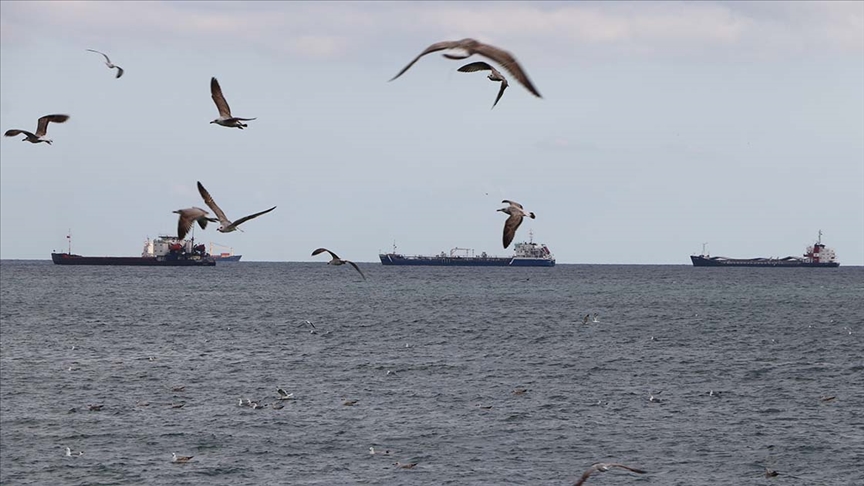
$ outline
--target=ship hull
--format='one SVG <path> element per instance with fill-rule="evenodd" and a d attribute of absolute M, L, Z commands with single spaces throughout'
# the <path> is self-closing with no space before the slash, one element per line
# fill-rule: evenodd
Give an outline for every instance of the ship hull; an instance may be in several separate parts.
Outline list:
<path fill-rule="evenodd" d="M 817 268 L 834 268 L 839 267 L 839 263 L 835 262 L 807 262 L 795 259 L 768 259 L 764 258 L 748 259 L 734 259 L 715 257 L 708 257 L 691 255 L 691 260 L 694 267 L 749 267 L 794 268 L 798 267 Z"/>
<path fill-rule="evenodd" d="M 187 258 L 181 257 L 177 258 L 173 258 L 169 256 L 157 257 L 89 257 L 66 253 L 51 253 L 53 264 L 64 265 L 82 265 L 123 266 L 216 266 L 216 261 L 211 257 Z"/>
<path fill-rule="evenodd" d="M 409 266 L 450 266 L 511 267 L 551 267 L 555 265 L 555 259 L 529 258 L 520 258 L 516 257 L 512 258 L 478 257 L 429 257 L 417 256 L 407 257 L 400 254 L 379 254 L 379 259 L 383 265 Z"/>
<path fill-rule="evenodd" d="M 242 255 L 221 256 L 215 255 L 211 255 L 211 257 L 215 260 L 219 262 L 239 262 L 242 256 Z"/>

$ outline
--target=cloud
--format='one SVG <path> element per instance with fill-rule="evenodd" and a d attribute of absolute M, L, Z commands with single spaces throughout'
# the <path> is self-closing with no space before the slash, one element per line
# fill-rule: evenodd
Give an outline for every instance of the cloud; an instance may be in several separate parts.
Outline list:
<path fill-rule="evenodd" d="M 864 2 L 438 2 L 108 2 L 66 1 L 62 2 L 0 2 L 0 37 L 4 44 L 28 42 L 46 35 L 93 42 L 117 38 L 170 43 L 182 41 L 262 49 L 277 54 L 310 58 L 343 58 L 369 48 L 416 42 L 419 49 L 434 41 L 468 36 L 509 46 L 522 52 L 567 58 L 576 53 L 587 56 L 700 56 L 714 52 L 738 55 L 787 56 L 811 52 L 864 53 Z"/>

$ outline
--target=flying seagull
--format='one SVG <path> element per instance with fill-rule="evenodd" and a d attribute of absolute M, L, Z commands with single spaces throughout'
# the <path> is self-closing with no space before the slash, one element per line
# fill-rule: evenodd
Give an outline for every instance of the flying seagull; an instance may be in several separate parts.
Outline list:
<path fill-rule="evenodd" d="M 573 486 L 581 486 L 592 474 L 599 472 L 605 472 L 612 468 L 622 468 L 638 474 L 645 474 L 646 471 L 629 467 L 621 464 L 611 463 L 596 463 L 584 472 L 580 478 Z"/>
<path fill-rule="evenodd" d="M 196 221 L 202 229 L 206 229 L 208 221 L 211 222 L 219 222 L 217 218 L 208 217 L 209 212 L 197 207 L 190 207 L 192 208 L 181 209 L 173 211 L 173 213 L 179 214 L 178 223 L 178 239 L 182 240 Z"/>
<path fill-rule="evenodd" d="M 365 281 L 366 279 L 364 274 L 354 262 L 348 260 L 340 259 L 336 254 L 331 251 L 324 248 L 318 248 L 312 252 L 312 256 L 315 256 L 321 253 L 326 252 L 330 254 L 332 258 L 328 263 L 330 265 L 337 265 L 350 264 L 362 276 Z"/>
<path fill-rule="evenodd" d="M 217 107 L 220 117 L 210 122 L 227 127 L 235 127 L 241 129 L 249 126 L 242 121 L 250 121 L 257 118 L 245 118 L 233 117 L 229 106 L 222 93 L 221 88 L 216 78 L 212 76 L 210 85 L 211 91 L 211 96 Z"/>
<path fill-rule="evenodd" d="M 117 73 L 115 79 L 120 77 L 124 74 L 124 70 L 120 67 L 113 64 L 107 55 L 99 51 L 91 49 L 87 49 L 87 51 L 94 52 L 100 54 L 105 58 L 105 62 L 108 68 L 112 69 L 117 68 Z"/>
<path fill-rule="evenodd" d="M 508 207 L 502 208 L 497 210 L 510 215 L 508 219 L 505 222 L 503 233 L 503 245 L 506 249 L 512 241 L 518 228 L 522 224 L 523 217 L 527 216 L 534 220 L 536 215 L 532 212 L 525 212 L 521 204 L 507 200 L 503 200 L 502 203 L 509 203 Z"/>
<path fill-rule="evenodd" d="M 197 182 L 198 190 L 207 206 L 215 213 L 221 226 L 216 230 L 223 233 L 228 233 L 239 229 L 238 226 L 247 221 L 274 210 L 276 206 L 264 211 L 263 211 L 241 218 L 234 222 L 230 221 L 222 210 L 215 202 L 209 193 L 200 182 Z"/>
<path fill-rule="evenodd" d="M 509 84 L 507 80 L 500 72 L 490 65 L 482 61 L 479 61 L 470 63 L 463 66 L 458 69 L 459 72 L 473 72 L 485 70 L 491 71 L 487 78 L 492 81 L 496 81 L 501 83 L 501 85 L 492 108 L 496 106 Z"/>
<path fill-rule="evenodd" d="M 190 461 L 194 456 L 179 456 L 175 453 L 172 453 L 172 462 L 177 463 L 186 463 Z"/>
<path fill-rule="evenodd" d="M 31 143 L 47 143 L 51 145 L 53 141 L 44 137 L 47 133 L 47 129 L 49 122 L 62 123 L 66 121 L 70 118 L 69 115 L 61 114 L 52 114 L 39 118 L 37 128 L 35 134 L 21 129 L 11 129 L 5 132 L 5 136 L 12 137 L 21 134 L 26 135 L 26 138 L 22 139 L 22 141 L 27 141 Z"/>
<path fill-rule="evenodd" d="M 290 400 L 294 399 L 294 394 L 292 393 L 288 393 L 283 389 L 281 388 L 277 388 L 277 392 L 279 395 L 279 400 Z"/>
<path fill-rule="evenodd" d="M 457 41 L 444 41 L 435 43 L 429 46 L 389 81 L 393 81 L 404 73 L 424 55 L 442 50 L 459 49 L 466 52 L 458 55 L 443 53 L 443 57 L 456 60 L 465 59 L 474 54 L 481 55 L 499 64 L 519 81 L 529 91 L 537 97 L 542 97 L 511 53 L 491 45 L 483 43 L 471 38 L 467 38 Z"/>

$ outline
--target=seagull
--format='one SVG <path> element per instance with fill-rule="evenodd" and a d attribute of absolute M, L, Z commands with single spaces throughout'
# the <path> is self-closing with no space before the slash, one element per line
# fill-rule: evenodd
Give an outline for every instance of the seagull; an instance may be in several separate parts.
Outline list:
<path fill-rule="evenodd" d="M 502 203 L 508 203 L 510 206 L 496 210 L 511 215 L 505 222 L 503 233 L 503 245 L 506 249 L 512 241 L 518 228 L 521 224 L 524 217 L 527 216 L 534 220 L 536 215 L 532 212 L 525 212 L 521 204 L 507 200 L 503 200 Z"/>
<path fill-rule="evenodd" d="M 211 77 L 211 96 L 217 107 L 220 117 L 210 122 L 227 127 L 235 127 L 241 129 L 249 126 L 242 121 L 250 121 L 257 118 L 245 118 L 233 117 L 229 106 L 222 93 L 221 87 L 215 77 Z"/>
<path fill-rule="evenodd" d="M 102 404 L 90 404 L 88 408 L 89 408 L 89 411 L 101 411 L 104 405 Z"/>
<path fill-rule="evenodd" d="M 459 68 L 457 71 L 462 72 L 474 72 L 484 70 L 489 70 L 492 72 L 486 77 L 490 80 L 494 82 L 496 81 L 501 83 L 501 85 L 494 103 L 492 107 L 493 109 L 497 104 L 497 103 L 501 98 L 504 92 L 509 85 L 507 80 L 500 72 L 490 65 L 482 61 L 470 63 Z"/>
<path fill-rule="evenodd" d="M 23 141 L 27 141 L 34 144 L 43 142 L 51 145 L 53 141 L 44 137 L 47 133 L 47 129 L 49 122 L 60 123 L 64 123 L 70 118 L 69 115 L 63 114 L 54 114 L 50 115 L 46 115 L 38 119 L 37 129 L 35 134 L 21 129 L 11 129 L 5 132 L 5 136 L 12 137 L 23 133 L 27 137 L 21 140 Z"/>
<path fill-rule="evenodd" d="M 324 248 L 318 248 L 312 252 L 312 256 L 314 256 L 324 252 L 326 252 L 330 254 L 332 258 L 328 263 L 330 265 L 342 265 L 347 263 L 354 267 L 354 268 L 366 281 L 366 278 L 364 274 L 354 262 L 348 260 L 340 259 L 336 254 L 331 251 Z"/>
<path fill-rule="evenodd" d="M 594 463 L 589 469 L 584 472 L 580 478 L 573 486 L 580 486 L 593 474 L 599 472 L 605 472 L 614 467 L 625 469 L 638 474 L 645 474 L 645 471 L 620 464 L 612 463 Z"/>
<path fill-rule="evenodd" d="M 832 401 L 837 397 L 835 396 L 820 396 L 820 400 L 824 402 Z"/>
<path fill-rule="evenodd" d="M 274 403 L 271 403 L 271 408 L 275 410 L 280 410 L 284 408 L 284 404 L 276 402 L 272 402 Z"/>
<path fill-rule="evenodd" d="M 186 463 L 190 461 L 194 456 L 179 456 L 175 453 L 172 453 L 172 462 L 177 463 Z"/>
<path fill-rule="evenodd" d="M 294 399 L 294 394 L 292 393 L 287 393 L 284 389 L 280 388 L 277 388 L 277 392 L 280 396 L 279 395 L 279 400 L 289 400 Z"/>
<path fill-rule="evenodd" d="M 181 385 L 183 386 L 176 386 L 172 387 L 172 392 L 180 392 L 184 391 L 185 387 L 185 385 Z"/>
<path fill-rule="evenodd" d="M 359 402 L 358 398 L 353 400 L 344 400 L 343 403 L 344 406 L 353 406 Z"/>
<path fill-rule="evenodd" d="M 108 56 L 102 52 L 91 49 L 87 49 L 87 51 L 94 52 L 100 54 L 105 58 L 105 62 L 108 68 L 112 69 L 117 68 L 117 73 L 115 79 L 120 77 L 124 74 L 124 70 L 120 67 L 113 64 L 110 60 Z"/>
<path fill-rule="evenodd" d="M 515 395 L 521 395 L 525 394 L 528 390 L 524 388 L 518 388 L 513 391 L 514 396 Z"/>
<path fill-rule="evenodd" d="M 596 313 L 593 315 L 592 322 L 595 323 L 599 323 L 599 320 L 598 313 Z"/>
<path fill-rule="evenodd" d="M 775 477 L 779 475 L 780 474 L 776 471 L 771 469 L 766 468 L 765 472 L 764 474 L 766 478 Z"/>
<path fill-rule="evenodd" d="M 249 405 L 252 409 L 261 409 L 265 408 L 265 406 L 256 401 L 252 401 L 254 402 L 250 402 Z"/>
<path fill-rule="evenodd" d="M 247 221 L 274 210 L 276 206 L 264 211 L 263 211 L 241 218 L 234 222 L 230 221 L 215 202 L 208 192 L 200 182 L 197 182 L 198 190 L 207 206 L 215 213 L 221 226 L 216 230 L 225 234 L 239 229 L 239 225 Z"/>
<path fill-rule="evenodd" d="M 209 212 L 197 207 L 190 207 L 192 208 L 181 209 L 173 211 L 173 213 L 179 214 L 178 223 L 178 239 L 182 240 L 192 227 L 195 222 L 197 221 L 202 230 L 206 228 L 208 222 L 220 222 L 217 218 L 208 217 Z"/>
<path fill-rule="evenodd" d="M 414 468 L 417 464 L 418 463 L 405 463 L 405 464 L 398 462 L 397 462 L 393 465 L 399 468 L 406 469 L 410 469 Z"/>
<path fill-rule="evenodd" d="M 444 41 L 435 43 L 429 46 L 389 81 L 393 81 L 404 73 L 424 55 L 442 50 L 459 49 L 466 53 L 457 55 L 446 53 L 442 55 L 449 59 L 459 60 L 467 58 L 474 54 L 483 56 L 499 64 L 512 75 L 529 91 L 536 96 L 542 97 L 511 53 L 506 51 L 470 38 L 457 41 Z"/>
<path fill-rule="evenodd" d="M 590 314 L 586 314 L 582 321 L 583 324 L 587 324 L 588 323 Z"/>
<path fill-rule="evenodd" d="M 65 455 L 67 456 L 74 457 L 81 456 L 85 453 L 82 451 L 77 451 L 73 452 L 69 447 L 65 447 Z"/>
<path fill-rule="evenodd" d="M 369 447 L 370 455 L 389 455 L 392 453 L 388 450 L 380 451 L 376 451 L 373 447 Z"/>
<path fill-rule="evenodd" d="M 184 408 L 182 407 L 186 404 L 184 403 L 172 403 L 171 406 L 171 408 L 175 409 Z"/>

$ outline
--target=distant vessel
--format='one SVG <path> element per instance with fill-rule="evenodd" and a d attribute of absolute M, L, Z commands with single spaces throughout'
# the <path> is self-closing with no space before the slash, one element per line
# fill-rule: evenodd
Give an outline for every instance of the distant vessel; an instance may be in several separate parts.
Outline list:
<path fill-rule="evenodd" d="M 533 238 L 528 242 L 516 243 L 514 249 L 514 255 L 510 257 L 489 256 L 485 251 L 476 257 L 473 249 L 463 248 L 451 248 L 449 255 L 443 252 L 438 255 L 430 256 L 417 255 L 407 256 L 396 252 L 395 244 L 392 252 L 379 254 L 380 262 L 385 265 L 420 266 L 507 266 L 530 267 L 551 267 L 555 265 L 555 259 L 546 245 L 534 243 Z"/>
<path fill-rule="evenodd" d="M 194 239 L 188 240 L 183 240 L 170 236 L 161 236 L 156 240 L 146 239 L 141 257 L 112 257 L 108 256 L 96 257 L 83 256 L 71 253 L 71 235 L 66 234 L 69 241 L 69 247 L 66 253 L 51 252 L 52 262 L 59 265 L 113 265 L 136 266 L 215 266 L 216 262 L 206 251 L 203 244 L 195 246 Z"/>
<path fill-rule="evenodd" d="M 230 250 L 227 252 L 221 252 L 218 254 L 214 253 L 213 249 L 214 243 L 210 242 L 209 252 L 211 257 L 215 260 L 221 262 L 237 262 L 241 260 L 242 255 L 235 255 L 232 248 L 217 244 L 214 246 Z"/>
<path fill-rule="evenodd" d="M 822 233 L 820 229 L 816 244 L 807 247 L 806 252 L 802 257 L 789 256 L 782 258 L 764 258 L 736 259 L 719 256 L 712 257 L 705 252 L 705 246 L 703 243 L 703 250 L 701 255 L 691 255 L 692 265 L 698 267 L 719 266 L 752 267 L 839 267 L 834 250 L 826 247 L 821 241 Z"/>

